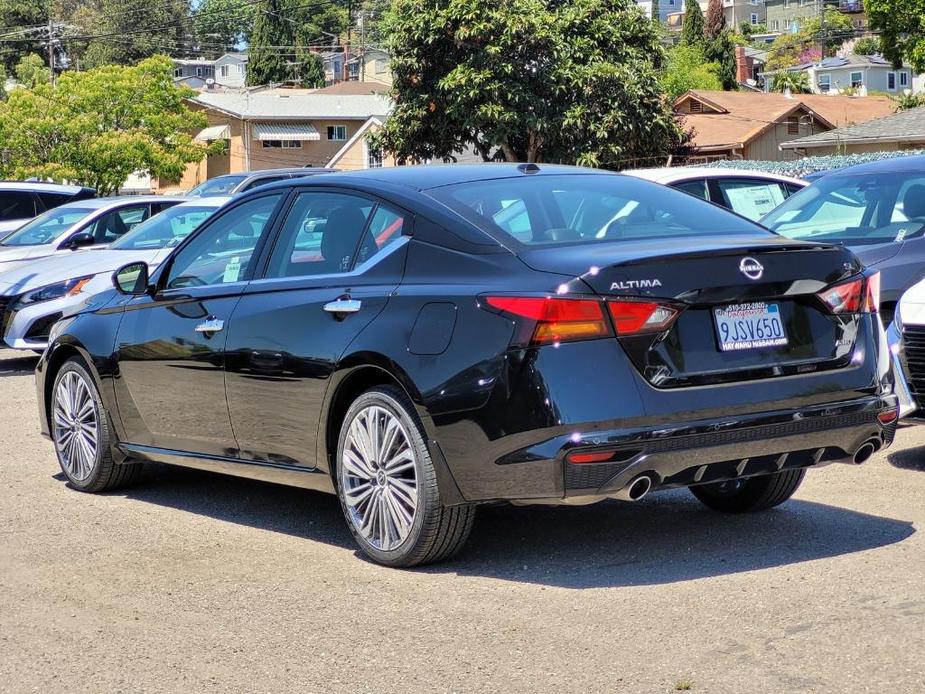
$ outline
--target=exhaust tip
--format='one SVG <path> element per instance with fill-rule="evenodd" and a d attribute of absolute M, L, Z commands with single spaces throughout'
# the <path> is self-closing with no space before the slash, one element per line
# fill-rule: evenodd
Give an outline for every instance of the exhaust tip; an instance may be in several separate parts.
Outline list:
<path fill-rule="evenodd" d="M 636 478 L 619 493 L 618 498 L 629 501 L 639 501 L 648 494 L 652 487 L 652 478 L 646 475 L 642 475 Z"/>
<path fill-rule="evenodd" d="M 865 442 L 858 448 L 853 457 L 853 463 L 858 464 L 866 462 L 877 450 L 877 446 L 870 440 Z"/>

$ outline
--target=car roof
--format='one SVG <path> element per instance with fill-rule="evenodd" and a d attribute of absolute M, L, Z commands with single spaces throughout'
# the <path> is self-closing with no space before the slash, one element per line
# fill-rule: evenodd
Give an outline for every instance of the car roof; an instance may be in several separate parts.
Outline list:
<path fill-rule="evenodd" d="M 198 208 L 207 207 L 220 207 L 235 197 L 233 196 L 209 196 L 205 197 L 184 198 L 182 202 L 175 207 L 183 208 L 184 207 L 194 207 Z"/>
<path fill-rule="evenodd" d="M 11 190 L 60 193 L 67 194 L 76 194 L 82 191 L 91 191 L 94 189 L 76 185 L 67 185 L 43 182 L 39 181 L 0 181 L 0 190 Z"/>
<path fill-rule="evenodd" d="M 319 167 L 285 167 L 287 168 L 270 169 L 254 171 L 243 173 L 250 178 L 269 177 L 282 174 L 290 174 L 309 175 L 317 173 L 332 173 L 336 171 L 335 169 L 330 169 Z M 226 174 L 229 175 L 237 175 L 235 174 Z"/>
<path fill-rule="evenodd" d="M 774 173 L 757 170 L 724 168 L 676 167 L 661 167 L 659 168 L 640 169 L 624 171 L 625 174 L 665 184 L 692 178 L 746 178 L 768 180 L 791 183 L 797 185 L 804 186 L 808 183 L 800 179 Z"/>
<path fill-rule="evenodd" d="M 896 157 L 860 164 L 842 169 L 835 170 L 825 176 L 825 178 L 859 174 L 905 172 L 910 173 L 925 172 L 925 156 L 921 155 Z"/>
<path fill-rule="evenodd" d="M 140 195 L 134 196 L 116 196 L 75 201 L 69 202 L 54 209 L 59 210 L 76 209 L 82 209 L 95 210 L 118 206 L 122 204 L 171 201 L 182 202 L 190 199 L 182 196 Z"/>
<path fill-rule="evenodd" d="M 516 177 L 555 175 L 619 175 L 610 171 L 570 166 L 546 164 L 511 164 L 507 163 L 455 164 L 451 164 L 387 167 L 347 172 L 337 172 L 324 176 L 317 185 L 324 185 L 330 181 L 352 182 L 361 184 L 378 183 L 393 184 L 417 190 L 423 190 L 464 183 Z M 260 190 L 297 185 L 309 185 L 314 177 L 303 177 L 267 185 Z M 531 166 L 535 171 L 527 170 Z"/>

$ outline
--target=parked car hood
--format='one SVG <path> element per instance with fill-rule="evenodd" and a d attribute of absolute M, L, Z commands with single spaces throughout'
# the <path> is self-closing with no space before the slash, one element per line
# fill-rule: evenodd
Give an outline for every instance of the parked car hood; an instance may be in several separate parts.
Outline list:
<path fill-rule="evenodd" d="M 41 244 L 43 245 L 21 246 L 4 246 L 0 245 L 0 272 L 4 271 L 3 263 L 28 259 L 46 257 L 60 252 L 55 244 Z M 65 251 L 69 253 L 73 251 Z"/>
<path fill-rule="evenodd" d="M 128 263 L 135 261 L 143 261 L 153 266 L 159 264 L 173 249 L 166 248 L 141 251 L 135 250 L 93 250 L 75 251 L 57 254 L 29 262 L 11 264 L 11 268 L 6 271 L 0 262 L 0 294 L 5 295 L 17 294 L 35 288 L 78 277 L 109 273 Z"/>
<path fill-rule="evenodd" d="M 883 262 L 892 258 L 898 254 L 904 244 L 901 242 L 895 242 L 891 241 L 887 243 L 872 245 L 848 246 L 862 262 L 867 266 L 873 266 Z"/>

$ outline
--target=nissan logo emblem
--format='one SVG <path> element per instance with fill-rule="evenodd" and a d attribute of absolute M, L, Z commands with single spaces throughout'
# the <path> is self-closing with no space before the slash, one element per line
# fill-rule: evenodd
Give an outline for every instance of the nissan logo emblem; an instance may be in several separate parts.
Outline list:
<path fill-rule="evenodd" d="M 740 262 L 739 269 L 746 277 L 752 280 L 757 280 L 762 277 L 764 269 L 762 265 L 756 260 L 750 257 L 744 257 Z"/>

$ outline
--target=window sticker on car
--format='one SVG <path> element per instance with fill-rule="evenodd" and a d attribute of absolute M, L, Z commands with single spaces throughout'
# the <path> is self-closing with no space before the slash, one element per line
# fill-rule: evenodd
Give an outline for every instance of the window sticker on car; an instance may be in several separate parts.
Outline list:
<path fill-rule="evenodd" d="M 238 281 L 239 275 L 240 275 L 241 265 L 240 257 L 234 256 L 226 265 L 223 276 L 223 283 L 229 283 Z"/>

